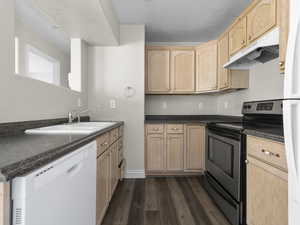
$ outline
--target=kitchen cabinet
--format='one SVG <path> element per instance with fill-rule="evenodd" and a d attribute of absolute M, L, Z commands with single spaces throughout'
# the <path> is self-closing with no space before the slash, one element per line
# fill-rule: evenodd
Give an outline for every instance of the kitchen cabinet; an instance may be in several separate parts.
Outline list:
<path fill-rule="evenodd" d="M 165 165 L 164 161 L 165 157 L 164 148 L 165 150 L 165 141 L 164 134 L 148 134 L 146 140 L 147 158 L 146 163 L 147 161 L 147 170 L 150 171 L 162 171 L 165 169 Z"/>
<path fill-rule="evenodd" d="M 172 93 L 193 93 L 195 90 L 195 51 L 193 50 L 172 50 L 171 53 L 171 87 Z"/>
<path fill-rule="evenodd" d="M 279 51 L 279 55 L 280 65 L 279 63 L 280 68 L 280 72 L 283 73 L 285 72 L 285 62 L 287 47 L 289 32 L 289 19 L 290 17 L 289 12 L 290 4 L 290 0 L 278 0 L 278 13 L 277 13 L 279 17 L 280 36 Z"/>
<path fill-rule="evenodd" d="M 105 153 L 98 157 L 97 162 L 97 189 L 96 202 L 97 206 L 96 211 L 96 220 L 97 224 L 101 224 L 102 219 L 104 216 L 106 209 L 108 205 L 109 197 L 109 190 L 108 192 L 109 184 L 108 180 L 109 176 L 109 153 Z"/>
<path fill-rule="evenodd" d="M 148 49 L 147 52 L 146 75 L 147 73 L 146 82 L 146 92 L 149 93 L 154 93 L 169 92 L 170 90 L 170 50 L 162 49 Z"/>
<path fill-rule="evenodd" d="M 146 171 L 146 175 L 171 175 L 194 174 L 199 174 L 199 172 L 203 172 L 204 166 L 205 131 L 205 126 L 198 124 L 191 125 L 182 123 L 160 123 L 154 124 L 150 123 L 146 125 L 146 155 L 145 153 Z"/>
<path fill-rule="evenodd" d="M 185 169 L 188 170 L 200 171 L 204 171 L 205 148 L 205 126 L 197 124 L 189 124 L 187 125 L 186 126 L 186 148 L 185 165 Z"/>
<path fill-rule="evenodd" d="M 248 136 L 247 139 L 247 148 L 248 152 L 247 159 L 247 223 L 250 225 L 258 225 L 262 224 L 267 225 L 288 225 L 288 179 L 287 164 L 285 156 L 284 144 L 256 137 Z"/>
<path fill-rule="evenodd" d="M 0 225 L 6 225 L 10 224 L 11 210 L 10 211 L 11 205 L 11 187 L 10 182 L 4 182 L 0 183 Z"/>
<path fill-rule="evenodd" d="M 247 43 L 251 43 L 263 35 L 271 29 L 277 25 L 277 10 L 276 6 L 277 4 L 277 0 L 256 0 L 256 4 L 255 5 L 247 15 Z"/>
<path fill-rule="evenodd" d="M 184 153 L 184 135 L 182 134 L 176 134 L 170 133 L 172 134 L 167 134 L 166 140 L 166 169 L 169 171 L 183 171 L 184 167 L 183 163 Z"/>
<path fill-rule="evenodd" d="M 122 145 L 123 137 L 123 126 L 114 129 L 111 131 L 103 134 L 97 138 L 97 174 L 96 203 L 97 207 L 96 212 L 96 219 L 97 225 L 101 224 L 107 208 L 117 186 L 120 178 L 120 174 L 124 174 L 124 164 L 119 169 L 119 162 L 124 161 L 123 154 L 123 149 Z"/>
<path fill-rule="evenodd" d="M 196 54 L 196 91 L 199 92 L 208 92 L 217 90 L 217 71 L 218 73 L 217 66 L 218 55 L 217 48 L 217 41 L 210 41 L 197 47 Z"/>
<path fill-rule="evenodd" d="M 246 46 L 247 42 L 247 21 L 246 17 L 241 17 L 243 18 L 239 18 L 236 22 L 231 28 L 229 32 L 229 52 L 230 56 L 234 55 L 236 53 Z"/>
<path fill-rule="evenodd" d="M 223 65 L 227 63 L 229 60 L 229 35 L 227 32 L 222 35 L 218 41 L 218 90 L 240 89 L 244 89 L 249 87 L 249 70 L 230 70 L 223 67 Z"/>

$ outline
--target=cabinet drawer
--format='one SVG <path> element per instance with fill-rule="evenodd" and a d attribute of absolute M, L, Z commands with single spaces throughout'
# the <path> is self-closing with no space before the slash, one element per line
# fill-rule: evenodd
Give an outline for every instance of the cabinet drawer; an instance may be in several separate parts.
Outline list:
<path fill-rule="evenodd" d="M 184 131 L 184 125 L 182 124 L 167 124 L 167 133 L 183 133 Z"/>
<path fill-rule="evenodd" d="M 111 143 L 113 143 L 117 140 L 119 136 L 119 131 L 117 127 L 115 130 L 114 128 L 111 132 L 110 130 L 110 135 Z"/>
<path fill-rule="evenodd" d="M 97 155 L 100 155 L 101 154 L 109 147 L 110 143 L 110 137 L 109 133 L 106 133 L 97 138 Z"/>
<path fill-rule="evenodd" d="M 287 164 L 285 151 L 284 146 L 284 144 L 264 139 L 251 136 L 247 136 L 247 153 L 252 156 L 258 159 L 265 161 L 265 162 L 281 168 L 287 171 Z"/>
<path fill-rule="evenodd" d="M 147 124 L 147 134 L 156 134 L 163 133 L 164 131 L 164 125 L 162 124 Z"/>

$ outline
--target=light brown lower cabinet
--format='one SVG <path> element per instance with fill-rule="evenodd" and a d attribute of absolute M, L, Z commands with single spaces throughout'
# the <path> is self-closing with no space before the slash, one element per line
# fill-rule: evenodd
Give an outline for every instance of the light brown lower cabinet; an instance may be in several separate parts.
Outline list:
<path fill-rule="evenodd" d="M 182 134 L 167 134 L 166 140 L 167 138 L 166 147 L 166 169 L 169 171 L 182 171 L 184 168 L 184 164 L 183 160 L 184 156 L 184 135 Z"/>
<path fill-rule="evenodd" d="M 146 170 L 146 175 L 172 175 L 190 173 L 198 173 L 204 171 L 204 159 L 205 137 L 205 126 L 200 124 L 180 124 L 170 123 L 166 124 L 158 123 L 156 124 L 146 124 L 146 136 L 145 140 L 146 152 L 145 156 Z"/>
<path fill-rule="evenodd" d="M 102 221 L 111 199 L 121 177 L 121 174 L 124 174 L 124 171 L 120 171 L 119 162 L 125 161 L 119 157 L 123 157 L 122 148 L 122 136 L 123 132 L 121 131 L 122 127 L 113 130 L 108 134 L 104 134 L 97 139 L 98 144 L 97 169 L 97 176 L 96 199 L 96 221 L 97 225 L 100 225 Z M 100 144 L 106 142 L 110 144 L 101 145 Z M 124 170 L 124 166 L 120 168 Z"/>
<path fill-rule="evenodd" d="M 281 146 L 282 151 L 284 154 L 284 146 L 283 144 L 270 141 L 264 139 L 256 138 L 250 136 L 247 140 L 247 150 L 248 154 L 247 159 L 247 225 L 288 225 L 288 173 L 284 168 L 286 167 L 285 162 L 278 160 L 278 156 L 283 157 L 278 153 L 273 152 L 278 151 L 278 147 Z M 261 153 L 262 157 L 257 153 Z"/>
<path fill-rule="evenodd" d="M 108 152 L 107 152 L 97 158 L 97 188 L 96 203 L 97 201 L 96 210 L 96 220 L 97 224 L 101 224 L 102 219 L 104 216 L 106 209 L 108 205 L 109 195 L 109 179 L 108 181 L 109 175 L 109 161 L 110 161 Z"/>
<path fill-rule="evenodd" d="M 164 134 L 148 134 L 146 139 L 146 143 L 147 155 L 146 153 L 147 161 L 147 170 L 150 171 L 163 171 L 165 168 L 165 164 L 164 162 L 165 156 L 164 152 L 165 144 Z"/>
<path fill-rule="evenodd" d="M 186 144 L 185 169 L 188 170 L 204 170 L 205 152 L 205 126 L 201 125 L 197 125 L 189 124 L 190 125 L 186 125 Z"/>

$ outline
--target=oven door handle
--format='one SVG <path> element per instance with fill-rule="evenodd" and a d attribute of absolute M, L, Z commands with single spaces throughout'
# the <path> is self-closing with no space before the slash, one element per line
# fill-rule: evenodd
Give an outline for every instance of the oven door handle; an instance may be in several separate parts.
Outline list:
<path fill-rule="evenodd" d="M 238 208 L 238 206 L 239 204 L 231 198 L 232 197 L 226 196 L 229 194 L 225 193 L 224 192 L 221 188 L 219 188 L 218 184 L 214 183 L 216 182 L 210 179 L 213 179 L 211 178 L 207 180 L 211 185 L 214 190 L 215 188 L 215 191 L 219 193 L 225 200 L 233 206 L 233 207 Z M 210 177 L 212 176 L 210 175 L 209 175 Z"/>

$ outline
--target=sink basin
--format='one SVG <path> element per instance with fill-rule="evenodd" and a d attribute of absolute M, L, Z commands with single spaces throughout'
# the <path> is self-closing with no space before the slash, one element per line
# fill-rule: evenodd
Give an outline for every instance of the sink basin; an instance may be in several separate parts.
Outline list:
<path fill-rule="evenodd" d="M 90 134 L 99 131 L 108 127 L 115 124 L 117 122 L 84 122 L 80 123 L 75 123 L 58 125 L 33 129 L 26 130 L 25 133 L 30 134 Z"/>

